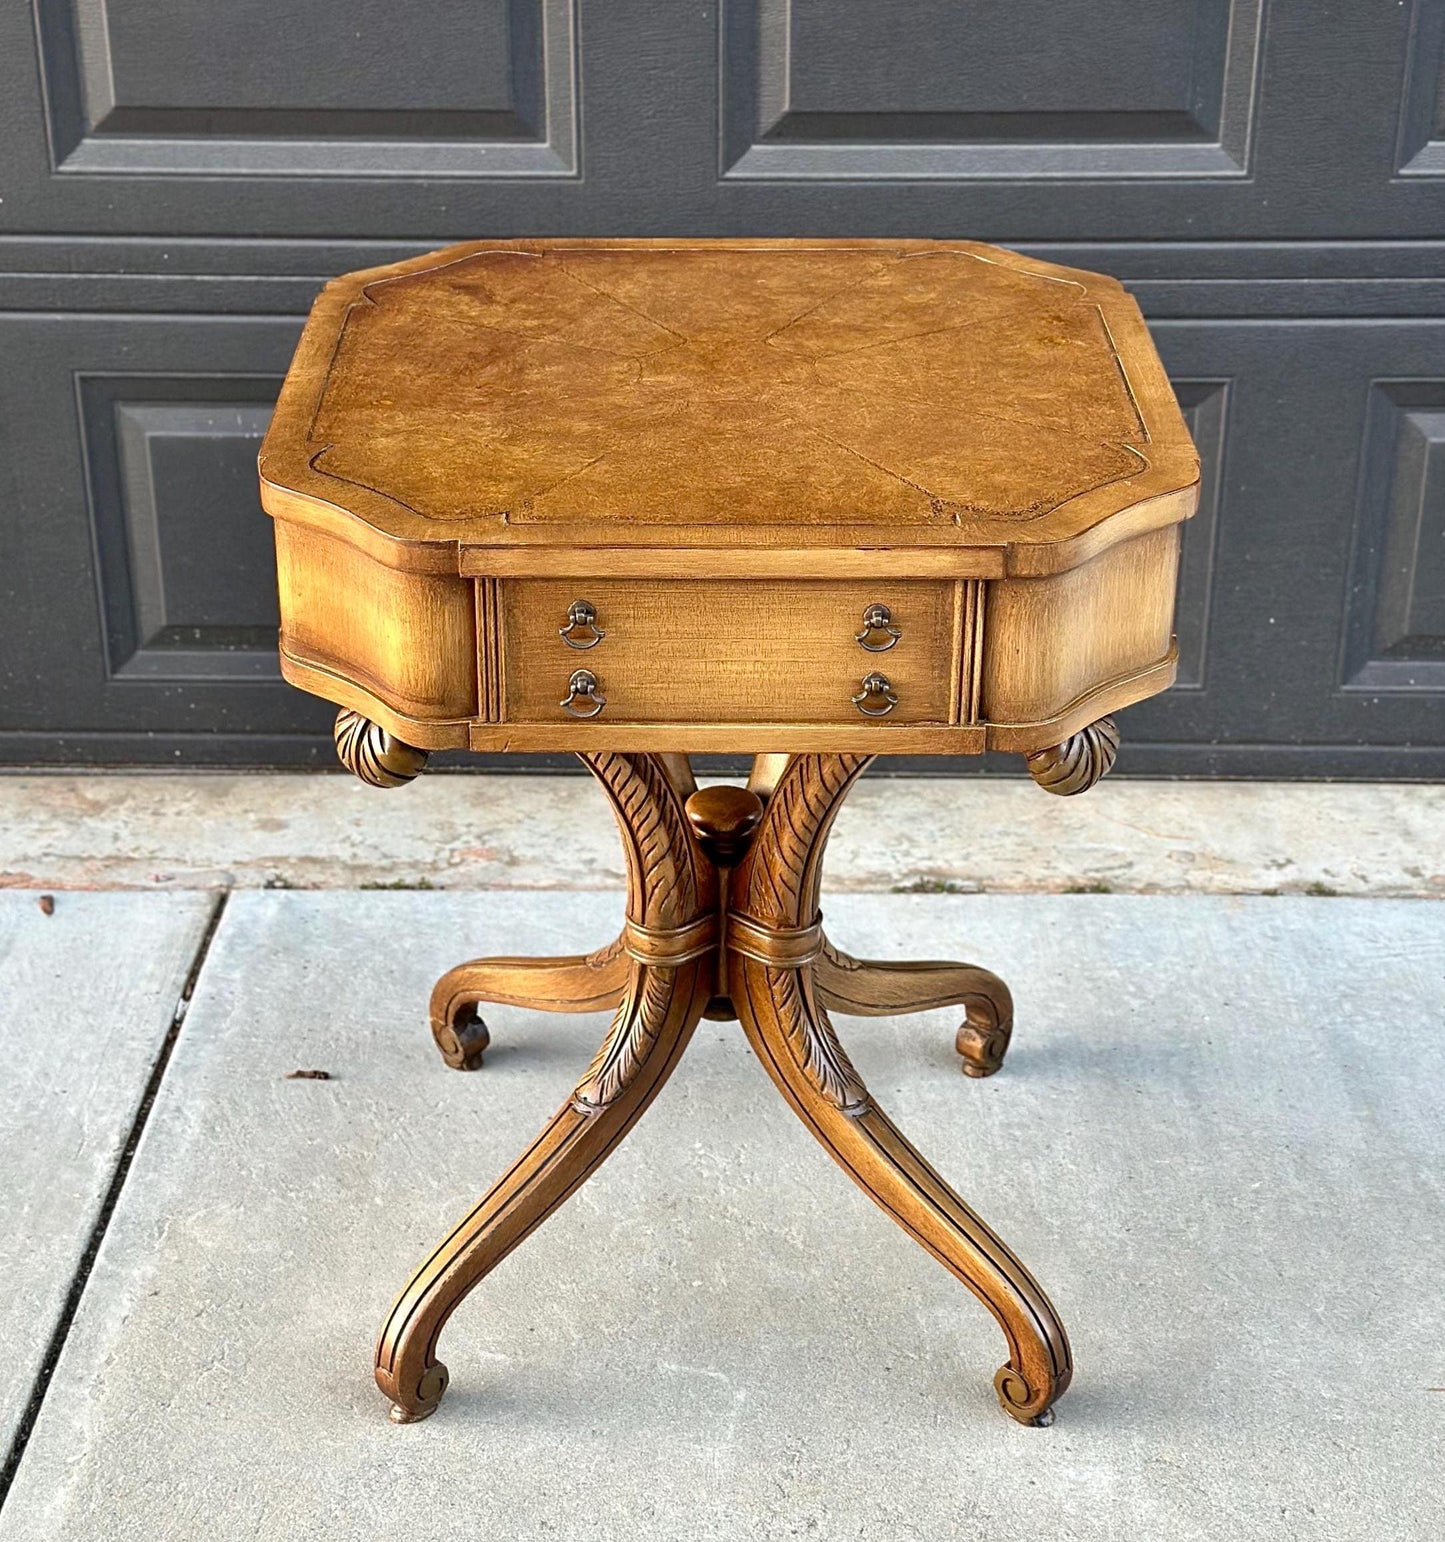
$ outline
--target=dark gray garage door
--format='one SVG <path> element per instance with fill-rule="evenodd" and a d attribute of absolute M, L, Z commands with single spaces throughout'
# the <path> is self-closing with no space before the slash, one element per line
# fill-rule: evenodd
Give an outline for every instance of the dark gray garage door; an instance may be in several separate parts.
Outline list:
<path fill-rule="evenodd" d="M 910 234 L 978 238 L 1121 275 L 1149 315 L 1205 459 L 1203 509 L 1189 528 L 1179 602 L 1181 687 L 1129 713 L 1127 769 L 1143 773 L 1429 776 L 1445 767 L 1445 3 L 1426 0 L 498 0 L 40 0 L 0 7 L 0 751 L 9 762 L 305 764 L 326 755 L 327 709 L 281 685 L 275 664 L 270 529 L 255 500 L 253 456 L 307 305 L 324 277 L 462 238 L 526 234 Z"/>

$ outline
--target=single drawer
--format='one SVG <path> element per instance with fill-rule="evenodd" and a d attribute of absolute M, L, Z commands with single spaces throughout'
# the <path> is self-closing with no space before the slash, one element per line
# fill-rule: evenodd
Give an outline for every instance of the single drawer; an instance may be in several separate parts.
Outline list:
<path fill-rule="evenodd" d="M 948 723 L 955 694 L 953 679 L 959 586 L 948 582 L 782 582 L 770 580 L 593 580 L 510 579 L 500 581 L 505 718 L 513 722 L 564 722 L 575 716 L 630 723 Z M 596 619 L 573 624 L 568 640 L 560 634 L 583 601 Z M 865 632 L 865 614 L 874 606 L 886 606 L 887 620 Z M 594 676 L 596 688 L 576 692 L 569 685 L 578 670 Z"/>

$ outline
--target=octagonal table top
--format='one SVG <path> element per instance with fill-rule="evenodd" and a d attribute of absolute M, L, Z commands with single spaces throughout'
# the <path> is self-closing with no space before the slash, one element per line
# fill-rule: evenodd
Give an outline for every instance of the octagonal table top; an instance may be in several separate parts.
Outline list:
<path fill-rule="evenodd" d="M 1198 457 L 1137 306 L 1115 280 L 966 242 L 540 240 L 473 243 L 335 280 L 315 304 L 262 453 L 263 495 L 270 511 L 394 548 L 394 565 L 435 566 L 424 548 L 535 546 L 770 547 L 989 547 L 1006 554 L 1005 571 L 1056 571 L 1140 531 L 1188 517 L 1197 493 Z"/>

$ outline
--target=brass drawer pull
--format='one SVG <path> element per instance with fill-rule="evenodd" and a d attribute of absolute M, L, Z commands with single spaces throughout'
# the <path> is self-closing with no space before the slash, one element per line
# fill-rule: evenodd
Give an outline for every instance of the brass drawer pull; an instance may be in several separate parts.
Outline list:
<path fill-rule="evenodd" d="M 850 698 L 862 714 L 871 717 L 881 717 L 890 713 L 897 704 L 899 699 L 886 676 L 879 673 L 871 673 L 862 679 L 860 692 Z"/>
<path fill-rule="evenodd" d="M 573 672 L 569 681 L 569 695 L 559 703 L 572 717 L 587 719 L 597 716 L 606 705 L 606 699 L 597 693 L 598 679 L 591 671 L 580 669 Z M 590 710 L 580 710 L 575 702 L 591 702 Z"/>
<path fill-rule="evenodd" d="M 871 604 L 865 609 L 862 619 L 862 629 L 854 638 L 865 650 L 873 652 L 884 652 L 894 647 L 901 638 L 901 628 L 892 624 L 892 616 L 889 607 L 883 604 Z M 881 634 L 887 639 L 881 642 L 874 639 L 876 634 Z"/>
<path fill-rule="evenodd" d="M 581 651 L 593 648 L 606 636 L 605 632 L 596 625 L 596 610 L 589 601 L 578 599 L 569 606 L 566 625 L 558 629 L 559 635 L 568 647 Z M 582 635 L 590 631 L 590 636 Z"/>

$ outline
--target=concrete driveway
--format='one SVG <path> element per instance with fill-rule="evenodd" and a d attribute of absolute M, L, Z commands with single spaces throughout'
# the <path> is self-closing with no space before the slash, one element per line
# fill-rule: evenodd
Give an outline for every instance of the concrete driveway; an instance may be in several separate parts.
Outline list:
<path fill-rule="evenodd" d="M 370 1380 L 371 1335 L 410 1268 L 528 1141 L 575 1080 L 605 1022 L 496 1009 L 486 1067 L 462 1076 L 436 1058 L 422 1019 L 431 979 L 475 952 L 576 951 L 616 928 L 620 894 L 509 890 L 56 893 L 48 915 L 33 889 L 0 894 L 0 1340 L 0 1452 L 8 1447 L 0 1542 L 177 1538 L 706 1538 L 1439 1539 L 1445 1403 L 1445 906 L 1427 900 L 1092 894 L 841 893 L 828 900 L 830 931 L 857 954 L 970 957 L 1009 979 L 1019 1024 L 1004 1072 L 982 1083 L 958 1075 L 949 1013 L 839 1025 L 878 1099 L 1039 1275 L 1071 1328 L 1078 1371 L 1051 1430 L 1020 1429 L 997 1410 L 990 1385 L 1004 1342 L 974 1299 L 848 1185 L 774 1093 L 733 1024 L 706 1024 L 661 1099 L 603 1170 L 469 1298 L 445 1333 L 453 1389 L 432 1421 L 396 1428 Z"/>

